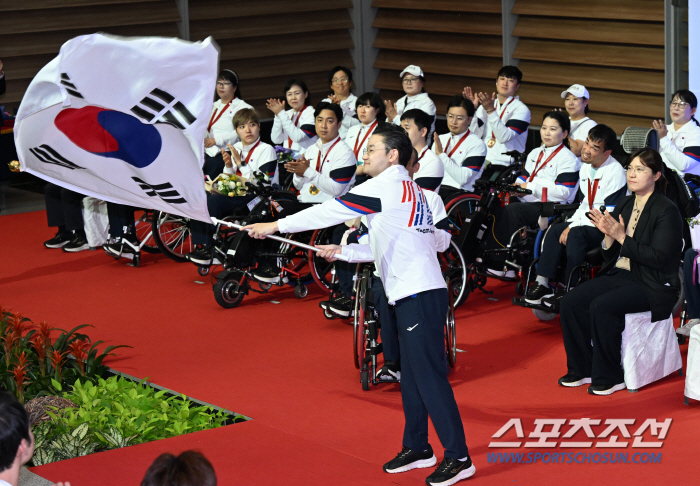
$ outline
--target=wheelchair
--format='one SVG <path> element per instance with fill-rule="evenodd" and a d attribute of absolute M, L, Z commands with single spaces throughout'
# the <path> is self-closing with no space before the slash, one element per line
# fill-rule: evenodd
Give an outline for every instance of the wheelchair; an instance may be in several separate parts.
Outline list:
<path fill-rule="evenodd" d="M 278 243 L 273 240 L 258 241 L 249 237 L 247 233 L 218 224 L 214 235 L 214 250 L 215 258 L 222 262 L 223 270 L 211 278 L 216 281 L 212 287 L 216 303 L 225 308 L 236 308 L 249 292 L 266 293 L 275 285 L 281 287 L 291 283 L 295 285 L 294 295 L 300 299 L 307 296 L 308 290 L 306 283 L 312 279 L 309 267 L 311 252 L 288 243 Z M 296 197 L 293 193 L 276 189 L 270 186 L 254 186 L 249 183 L 249 192 L 257 196 L 248 204 L 251 209 L 248 214 L 231 216 L 223 219 L 242 225 L 273 221 L 283 212 L 285 203 L 296 202 Z M 280 278 L 277 284 L 256 280 L 253 272 L 262 258 L 276 259 L 280 270 Z M 296 234 L 284 234 L 285 238 L 303 243 L 308 243 L 313 232 L 305 232 Z M 271 249 L 272 244 L 279 244 L 279 248 Z"/>
<path fill-rule="evenodd" d="M 357 266 L 355 282 L 355 293 L 353 325 L 353 355 L 355 368 L 360 370 L 360 380 L 363 391 L 368 391 L 370 383 L 374 385 L 381 383 L 397 383 L 401 380 L 377 378 L 378 365 L 377 356 L 382 353 L 382 344 L 380 340 L 380 331 L 381 325 L 378 312 L 375 307 L 372 286 L 372 279 L 377 278 L 374 274 L 375 267 L 373 263 L 364 263 Z M 450 368 L 455 367 L 457 350 L 456 343 L 455 312 L 454 290 L 452 286 L 453 279 L 449 274 L 445 276 L 449 299 L 444 331 L 447 361 Z"/>

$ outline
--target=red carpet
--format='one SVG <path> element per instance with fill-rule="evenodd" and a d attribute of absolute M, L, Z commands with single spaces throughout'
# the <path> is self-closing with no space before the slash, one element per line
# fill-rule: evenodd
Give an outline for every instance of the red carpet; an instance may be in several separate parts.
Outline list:
<path fill-rule="evenodd" d="M 351 328 L 340 321 L 326 321 L 317 305 L 324 296 L 314 286 L 306 300 L 296 300 L 292 287 L 247 297 L 239 308 L 225 311 L 214 302 L 208 277 L 199 277 L 191 264 L 177 264 L 159 255 L 144 255 L 139 269 L 109 258 L 102 251 L 71 254 L 43 248 L 41 243 L 52 236 L 42 212 L 0 217 L 0 249 L 4 258 L 0 273 L 0 303 L 39 321 L 46 320 L 62 328 L 88 322 L 95 326 L 90 335 L 111 344 L 129 344 L 135 348 L 120 350 L 119 358 L 108 363 L 114 368 L 254 418 L 248 423 L 118 450 L 36 468 L 35 472 L 52 480 L 72 480 L 72 486 L 137 484 L 151 460 L 160 452 L 194 448 L 203 451 L 213 462 L 221 484 L 332 484 L 336 485 L 423 484 L 428 469 L 389 476 L 380 467 L 400 449 L 403 418 L 398 385 L 381 385 L 363 393 L 352 360 Z M 565 371 L 565 360 L 558 320 L 542 323 L 527 310 L 511 306 L 512 285 L 493 285 L 495 302 L 477 291 L 459 311 L 457 325 L 458 365 L 451 377 L 477 473 L 467 484 L 649 484 L 657 482 L 687 484 L 700 470 L 693 459 L 699 445 L 700 403 L 683 406 L 684 377 L 671 376 L 634 394 L 623 391 L 608 397 L 593 397 L 582 388 L 566 390 L 555 383 Z M 648 418 L 674 420 L 661 449 L 631 448 L 631 437 L 627 449 L 579 449 L 487 448 L 493 436 L 510 418 L 520 418 L 526 436 L 535 430 L 534 419 L 635 419 L 631 434 Z M 631 462 L 633 453 L 661 453 L 659 464 L 488 463 L 488 452 L 559 453 L 627 453 Z M 440 459 L 442 447 L 432 431 L 431 441 Z M 517 440 L 513 430 L 499 440 Z M 586 441 L 583 431 L 568 440 Z M 598 426 L 593 431 L 599 435 L 607 426 Z M 646 431 L 644 441 L 657 440 Z"/>

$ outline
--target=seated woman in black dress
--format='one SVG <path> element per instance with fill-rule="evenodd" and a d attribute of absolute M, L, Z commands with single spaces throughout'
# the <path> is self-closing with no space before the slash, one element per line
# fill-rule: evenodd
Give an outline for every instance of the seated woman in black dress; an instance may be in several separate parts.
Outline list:
<path fill-rule="evenodd" d="M 634 153 L 628 158 L 627 177 L 629 190 L 634 194 L 620 199 L 612 213 L 601 214 L 596 208 L 591 211 L 591 220 L 606 237 L 602 244 L 605 263 L 595 278 L 578 286 L 563 297 L 561 305 L 561 323 L 567 358 L 568 373 L 557 382 L 562 386 L 575 387 L 590 383 L 589 394 L 608 395 L 625 388 L 623 369 L 621 365 L 621 346 L 626 314 L 651 311 L 652 322 L 668 318 L 678 298 L 680 287 L 678 271 L 682 254 L 682 219 L 678 209 L 672 201 L 665 197 L 666 180 L 663 174 L 664 168 L 660 154 L 654 150 L 645 148 Z"/>

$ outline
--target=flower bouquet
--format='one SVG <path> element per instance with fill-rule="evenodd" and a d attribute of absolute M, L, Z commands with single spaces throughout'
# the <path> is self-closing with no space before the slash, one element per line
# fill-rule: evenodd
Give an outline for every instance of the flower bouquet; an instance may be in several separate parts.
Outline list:
<path fill-rule="evenodd" d="M 220 194 L 231 197 L 244 196 L 247 194 L 247 188 L 246 183 L 249 180 L 236 174 L 229 174 L 221 173 L 212 183 L 210 192 L 216 194 Z"/>
<path fill-rule="evenodd" d="M 690 218 L 687 218 L 687 222 L 689 226 L 691 239 L 692 243 L 692 248 L 696 250 L 700 251 L 700 214 Z"/>
<path fill-rule="evenodd" d="M 274 149 L 277 155 L 278 163 L 285 163 L 290 162 L 294 160 L 293 154 L 291 149 L 284 148 L 283 146 L 275 146 Z"/>

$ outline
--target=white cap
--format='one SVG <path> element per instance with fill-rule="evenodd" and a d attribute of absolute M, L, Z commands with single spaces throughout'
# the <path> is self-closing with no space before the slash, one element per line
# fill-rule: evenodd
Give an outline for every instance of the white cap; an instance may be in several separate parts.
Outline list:
<path fill-rule="evenodd" d="M 566 91 L 561 92 L 561 98 L 566 98 L 568 92 L 569 93 L 579 98 L 583 98 L 590 99 L 589 93 L 585 86 L 578 84 L 570 86 Z"/>
<path fill-rule="evenodd" d="M 415 65 L 409 65 L 400 73 L 400 77 L 403 78 L 404 74 L 408 73 L 413 75 L 417 77 L 424 77 L 424 74 L 420 67 Z"/>

